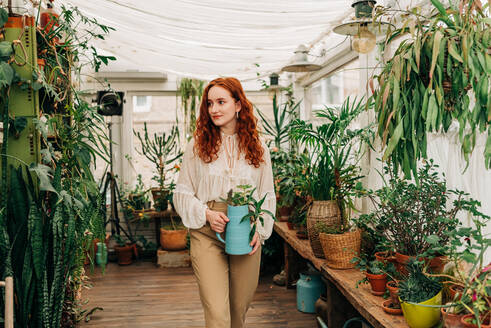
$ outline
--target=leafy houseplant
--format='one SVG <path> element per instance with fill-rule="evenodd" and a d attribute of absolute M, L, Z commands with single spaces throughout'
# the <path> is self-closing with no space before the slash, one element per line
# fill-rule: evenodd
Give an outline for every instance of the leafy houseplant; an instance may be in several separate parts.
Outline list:
<path fill-rule="evenodd" d="M 310 152 L 309 165 L 304 175 L 306 189 L 312 198 L 313 203 L 307 216 L 307 226 L 309 233 L 309 238 L 314 254 L 318 257 L 324 257 L 318 234 L 314 227 L 315 223 L 319 221 L 329 222 L 329 225 L 340 226 L 341 231 L 349 231 L 349 218 L 354 207 L 353 200 L 361 188 L 359 181 L 362 177 L 357 166 L 364 144 L 370 141 L 372 135 L 371 126 L 358 129 L 350 129 L 351 124 L 366 107 L 371 107 L 370 102 L 364 103 L 363 99 L 351 101 L 348 96 L 340 108 L 327 107 L 315 114 L 316 118 L 327 123 L 315 127 L 310 123 L 299 120 L 293 121 L 292 136 L 308 148 Z"/>
<path fill-rule="evenodd" d="M 409 275 L 407 279 L 399 282 L 399 295 L 404 316 L 407 322 L 410 327 L 432 327 L 440 320 L 440 311 L 438 307 L 431 307 L 431 305 L 441 305 L 442 298 L 441 297 L 442 284 L 435 278 L 425 275 L 422 271 L 422 267 L 416 260 L 411 260 L 408 265 L 408 269 Z"/>
<path fill-rule="evenodd" d="M 403 35 L 409 37 L 401 42 L 393 57 L 386 62 L 382 71 L 377 77 L 380 86 L 375 90 L 375 106 L 378 124 L 378 133 L 386 147 L 383 159 L 391 159 L 395 168 L 401 167 L 407 177 L 417 174 L 417 160 L 427 157 L 427 132 L 448 131 L 452 121 L 459 121 L 459 138 L 462 145 L 462 151 L 467 161 L 475 145 L 477 133 L 487 132 L 487 145 L 484 151 L 485 163 L 488 169 L 491 165 L 491 133 L 489 129 L 489 110 L 491 102 L 489 91 L 491 72 L 491 57 L 489 52 L 491 36 L 490 20 L 486 13 L 489 9 L 489 4 L 482 5 L 481 0 L 462 0 L 457 2 L 451 1 L 448 9 L 438 0 L 431 0 L 434 8 L 429 18 L 421 14 L 421 8 L 403 12 L 403 26 L 394 30 L 388 29 L 386 44 Z M 387 14 L 389 9 L 379 9 L 376 18 Z M 466 93 L 470 88 L 473 92 L 473 99 Z"/>
<path fill-rule="evenodd" d="M 141 145 L 141 151 L 140 153 L 153 163 L 157 173 L 151 178 L 158 183 L 158 188 L 152 188 L 152 193 L 154 200 L 154 205 L 157 210 L 162 211 L 167 209 L 168 199 L 173 185 L 171 182 L 167 182 L 167 174 L 172 170 L 178 169 L 176 165 L 172 165 L 183 155 L 179 148 L 179 134 L 177 126 L 174 126 L 168 134 L 164 132 L 161 134 L 155 133 L 151 136 L 149 136 L 146 123 L 145 121 L 144 128 L 144 132 L 143 137 L 140 132 L 133 131 L 140 141 Z"/>
<path fill-rule="evenodd" d="M 130 192 L 129 197 L 129 206 L 136 210 L 142 210 L 145 208 L 147 208 L 147 204 L 149 200 L 147 194 L 148 190 L 146 190 L 142 180 L 142 175 L 138 173 L 137 179 L 137 183 L 134 189 Z"/>
<path fill-rule="evenodd" d="M 430 161 L 420 168 L 417 175 L 418 183 L 413 183 L 396 176 L 388 166 L 384 166 L 384 171 L 388 178 L 383 187 L 374 192 L 370 191 L 367 194 L 375 206 L 375 211 L 367 215 L 363 215 L 363 221 L 369 222 L 383 233 L 384 237 L 396 250 L 396 256 L 401 266 L 407 261 L 401 254 L 411 257 L 422 256 L 436 256 L 446 254 L 451 244 L 451 238 L 449 233 L 459 226 L 457 215 L 461 210 L 467 210 L 463 199 L 464 193 L 447 189 L 446 182 L 440 178 L 435 170 L 437 166 Z M 448 206 L 449 195 L 456 195 L 457 199 L 453 202 L 453 206 Z"/>
<path fill-rule="evenodd" d="M 180 82 L 178 93 L 181 99 L 181 105 L 183 110 L 184 118 L 185 132 L 187 136 L 191 136 L 195 130 L 196 118 L 196 112 L 199 106 L 199 102 L 202 96 L 203 91 L 205 82 L 201 80 L 192 79 L 188 78 L 183 78 Z"/>

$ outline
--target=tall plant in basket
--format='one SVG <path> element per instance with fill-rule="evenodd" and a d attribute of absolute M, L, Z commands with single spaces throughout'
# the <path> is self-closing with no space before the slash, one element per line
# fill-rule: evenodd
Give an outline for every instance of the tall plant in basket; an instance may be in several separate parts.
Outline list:
<path fill-rule="evenodd" d="M 310 241 L 315 257 L 325 258 L 315 225 L 320 222 L 332 227 L 336 227 L 341 231 L 348 230 L 350 213 L 353 208 L 353 198 L 356 193 L 356 189 L 361 187 L 359 181 L 362 177 L 357 166 L 364 144 L 370 141 L 372 136 L 371 125 L 358 129 L 351 129 L 350 126 L 362 111 L 371 106 L 371 102 L 365 103 L 363 99 L 351 101 L 349 96 L 340 108 L 327 107 L 315 113 L 315 117 L 324 123 L 318 126 L 299 120 L 293 121 L 292 136 L 302 144 L 307 147 L 310 152 L 310 164 L 305 174 L 306 187 L 313 200 L 307 215 L 307 227 Z"/>

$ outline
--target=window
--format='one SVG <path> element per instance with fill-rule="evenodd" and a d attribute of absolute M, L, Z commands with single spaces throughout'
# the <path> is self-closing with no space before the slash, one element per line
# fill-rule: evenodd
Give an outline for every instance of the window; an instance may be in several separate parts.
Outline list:
<path fill-rule="evenodd" d="M 133 112 L 150 112 L 152 103 L 152 96 L 133 96 Z"/>
<path fill-rule="evenodd" d="M 359 68 L 359 60 L 356 59 L 343 66 L 328 76 L 312 84 L 310 92 L 312 108 L 313 111 L 321 109 L 327 106 L 337 106 L 341 105 L 347 96 L 357 95 L 360 91 L 359 80 L 360 69 Z"/>

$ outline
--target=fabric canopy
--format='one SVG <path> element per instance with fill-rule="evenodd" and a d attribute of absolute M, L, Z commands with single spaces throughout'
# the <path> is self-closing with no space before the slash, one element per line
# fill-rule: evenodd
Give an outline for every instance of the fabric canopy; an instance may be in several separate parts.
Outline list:
<path fill-rule="evenodd" d="M 158 71 L 209 79 L 218 75 L 227 76 L 235 76 L 242 79 L 256 78 L 256 72 L 266 73 L 277 72 L 292 59 L 294 50 L 301 44 L 312 46 L 320 37 L 329 33 L 335 25 L 339 23 L 353 11 L 350 1 L 342 0 L 319 0 L 315 1 L 281 0 L 260 1 L 254 0 L 178 0 L 151 1 L 147 0 L 70 0 L 66 3 L 76 6 L 86 15 L 96 18 L 99 22 L 115 28 L 105 40 L 97 41 L 96 46 L 106 54 L 117 56 L 118 62 L 110 66 L 110 70 L 123 70 Z"/>

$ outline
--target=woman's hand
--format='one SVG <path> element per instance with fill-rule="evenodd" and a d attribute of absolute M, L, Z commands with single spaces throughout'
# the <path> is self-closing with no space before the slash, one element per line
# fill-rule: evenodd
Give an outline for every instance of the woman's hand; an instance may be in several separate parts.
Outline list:
<path fill-rule="evenodd" d="M 253 249 L 249 254 L 249 255 L 253 255 L 257 250 L 261 244 L 260 240 L 259 239 L 259 235 L 257 231 L 256 231 L 250 244 L 253 248 Z"/>
<path fill-rule="evenodd" d="M 211 229 L 216 232 L 220 233 L 224 232 L 226 224 L 229 220 L 227 216 L 223 213 L 218 211 L 214 211 L 209 209 L 206 209 L 206 219 L 210 224 Z"/>

